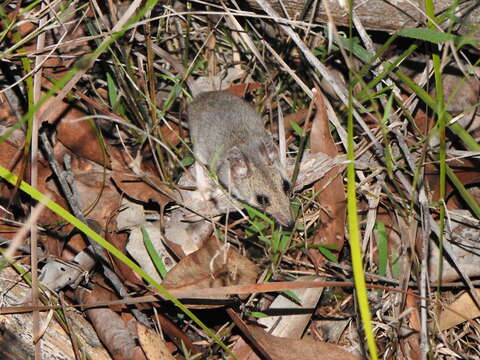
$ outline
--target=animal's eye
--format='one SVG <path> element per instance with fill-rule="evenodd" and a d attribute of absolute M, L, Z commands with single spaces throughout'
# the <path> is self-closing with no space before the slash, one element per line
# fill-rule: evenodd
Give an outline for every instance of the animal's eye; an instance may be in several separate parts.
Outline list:
<path fill-rule="evenodd" d="M 270 205 L 270 201 L 268 197 L 265 195 L 257 195 L 256 198 L 257 203 L 264 207 L 268 206 Z"/>
<path fill-rule="evenodd" d="M 291 185 L 290 184 L 287 180 L 283 180 L 282 186 L 285 193 L 289 193 L 291 189 Z"/>

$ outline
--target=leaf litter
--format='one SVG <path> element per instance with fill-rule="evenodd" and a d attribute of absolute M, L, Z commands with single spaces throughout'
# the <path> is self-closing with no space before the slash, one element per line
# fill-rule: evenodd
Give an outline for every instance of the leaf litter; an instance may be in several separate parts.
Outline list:
<path fill-rule="evenodd" d="M 369 284 L 381 285 L 368 293 L 377 346 L 381 355 L 407 360 L 429 352 L 436 358 L 478 357 L 478 304 L 469 288 L 477 285 L 479 263 L 478 178 L 479 83 L 478 51 L 467 41 L 443 52 L 443 97 L 448 100 L 444 108 L 452 117 L 445 144 L 450 175 L 445 185 L 440 177 L 442 162 L 438 155 L 444 140 L 436 125 L 438 109 L 426 106 L 440 96 L 428 69 L 430 52 L 426 46 L 411 54 L 400 37 L 388 51 L 381 53 L 382 37 L 377 33 L 369 34 L 379 54 L 363 64 L 369 40 L 348 39 L 345 32 L 328 47 L 327 30 L 293 27 L 326 66 L 318 68 L 304 58 L 273 19 L 258 20 L 250 11 L 245 18 L 232 9 L 209 8 L 211 13 L 188 13 L 208 9 L 194 2 L 193 9 L 178 1 L 175 8 L 157 6 L 141 21 L 114 41 L 110 31 L 132 13 L 115 3 L 101 8 L 74 2 L 70 11 L 56 5 L 42 12 L 13 1 L 2 6 L 3 25 L 2 66 L 0 165 L 30 183 L 32 165 L 28 159 L 32 126 L 25 115 L 33 108 L 33 80 L 47 100 L 33 115 L 52 147 L 50 151 L 43 141 L 36 165 L 39 190 L 72 213 L 72 199 L 77 203 L 88 224 L 172 291 L 197 291 L 185 301 L 239 358 L 314 359 L 321 353 L 332 358 L 357 358 L 366 352 L 352 289 L 323 287 L 294 292 L 287 287 L 275 293 L 256 293 L 254 283 L 285 281 L 351 281 L 352 275 L 346 222 L 345 161 L 348 81 L 352 81 L 356 163 L 356 183 L 365 276 Z M 252 102 L 282 146 L 289 173 L 296 177 L 292 206 L 297 218 L 294 229 L 283 229 L 256 209 L 247 209 L 219 187 L 214 176 L 204 169 L 205 186 L 212 195 L 207 201 L 197 189 L 189 136 L 185 108 L 192 94 L 212 89 L 229 91 Z M 32 251 L 42 254 L 40 262 L 43 302 L 54 307 L 59 293 L 70 304 L 92 304 L 156 294 L 139 276 L 104 250 L 99 251 L 60 217 L 45 209 L 37 220 L 40 238 L 38 249 L 28 248 L 28 236 L 15 253 L 15 264 L 2 271 L 25 271 Z M 166 358 L 193 358 L 200 353 L 209 358 L 227 358 L 228 354 L 194 323 L 166 302 L 152 300 L 129 306 L 114 305 L 85 310 L 100 339 L 112 358 L 155 358 L 155 342 Z M 15 186 L 1 182 L 1 241 L 5 250 L 27 219 L 34 203 Z M 201 296 L 202 289 L 252 284 L 249 296 Z M 140 228 L 144 226 L 168 271 L 163 280 L 146 249 Z M 379 61 L 384 68 L 406 53 L 407 60 L 401 66 L 381 74 L 375 64 Z M 41 60 L 42 78 L 31 78 L 32 58 Z M 112 43 L 91 62 L 84 57 L 112 38 Z M 53 96 L 47 95 L 73 68 L 76 72 Z M 54 162 L 67 179 L 68 189 L 61 185 Z M 35 18 L 47 17 L 51 25 L 38 28 Z M 357 44 L 352 56 L 344 57 L 348 42 Z M 423 43 L 442 37 L 420 32 Z M 21 306 L 27 300 L 19 298 L 4 306 Z M 45 48 L 37 48 L 40 34 L 45 37 Z M 55 321 L 65 325 L 65 319 L 58 314 Z M 421 87 L 415 89 L 402 74 Z M 395 93 L 394 101 L 388 106 L 389 94 Z"/>

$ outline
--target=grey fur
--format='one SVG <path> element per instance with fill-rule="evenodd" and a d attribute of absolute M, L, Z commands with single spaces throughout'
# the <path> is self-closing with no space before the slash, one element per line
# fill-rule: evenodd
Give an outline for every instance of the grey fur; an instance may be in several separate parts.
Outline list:
<path fill-rule="evenodd" d="M 290 186 L 285 172 L 279 161 L 277 150 L 270 133 L 264 129 L 263 122 L 261 118 L 250 105 L 240 98 L 227 92 L 214 91 L 199 94 L 188 107 L 190 134 L 193 143 L 196 159 L 206 165 L 217 175 L 220 182 L 226 189 L 230 189 L 233 195 L 243 201 L 270 214 L 280 223 L 288 226 L 292 224 L 292 218 L 288 193 Z"/>

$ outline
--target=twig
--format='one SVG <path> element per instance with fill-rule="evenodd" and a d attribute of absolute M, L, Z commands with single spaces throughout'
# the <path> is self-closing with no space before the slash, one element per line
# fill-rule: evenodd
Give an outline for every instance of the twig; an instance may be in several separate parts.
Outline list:
<path fill-rule="evenodd" d="M 30 225 L 31 265 L 32 297 L 32 306 L 38 305 L 39 298 L 38 267 L 38 256 L 37 252 L 38 238 L 38 233 L 36 217 L 32 217 L 32 221 Z M 32 187 L 38 188 L 38 131 L 41 119 L 37 111 L 33 116 L 31 127 L 31 136 L 30 153 L 31 167 L 30 174 Z M 46 60 L 44 56 L 40 55 L 35 58 L 35 63 L 37 71 L 34 76 L 33 83 L 33 102 L 36 103 L 41 99 L 41 84 L 43 72 L 43 62 Z M 34 311 L 32 315 L 33 319 L 32 329 L 33 341 L 35 345 L 35 359 L 40 360 L 42 356 L 40 328 L 40 316 L 38 311 Z M 43 49 L 45 45 L 45 32 L 38 35 L 36 47 L 37 51 Z M 41 29 L 46 23 L 48 19 L 47 13 L 39 18 L 39 28 Z M 40 10 L 44 10 L 48 7 L 47 2 L 42 2 Z M 35 211 L 32 208 L 32 215 Z"/>

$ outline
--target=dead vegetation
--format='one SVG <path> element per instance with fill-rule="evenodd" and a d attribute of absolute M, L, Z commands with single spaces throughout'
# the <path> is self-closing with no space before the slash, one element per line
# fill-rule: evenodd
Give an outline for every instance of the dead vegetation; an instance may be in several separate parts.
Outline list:
<path fill-rule="evenodd" d="M 0 176 L 1 269 L 0 358 L 185 359 L 298 359 L 336 359 L 377 358 L 365 340 L 372 329 L 379 357 L 387 359 L 474 359 L 479 357 L 479 253 L 479 97 L 480 93 L 478 3 L 435 1 L 435 19 L 428 8 L 395 8 L 382 1 L 363 2 L 356 7 L 350 26 L 338 1 L 308 2 L 308 8 L 296 8 L 296 1 L 277 8 L 265 1 L 229 2 L 60 2 L 6 2 L 0 6 Z M 199 188 L 187 125 L 186 105 L 197 93 L 210 90 L 227 90 L 253 103 L 277 141 L 280 156 L 293 183 L 291 204 L 296 226 L 283 228 L 260 210 L 238 202 L 219 186 L 215 174 L 204 172 L 207 183 Z M 371 317 L 361 319 L 358 305 L 368 298 Z M 368 293 L 358 287 L 364 277 Z"/>

